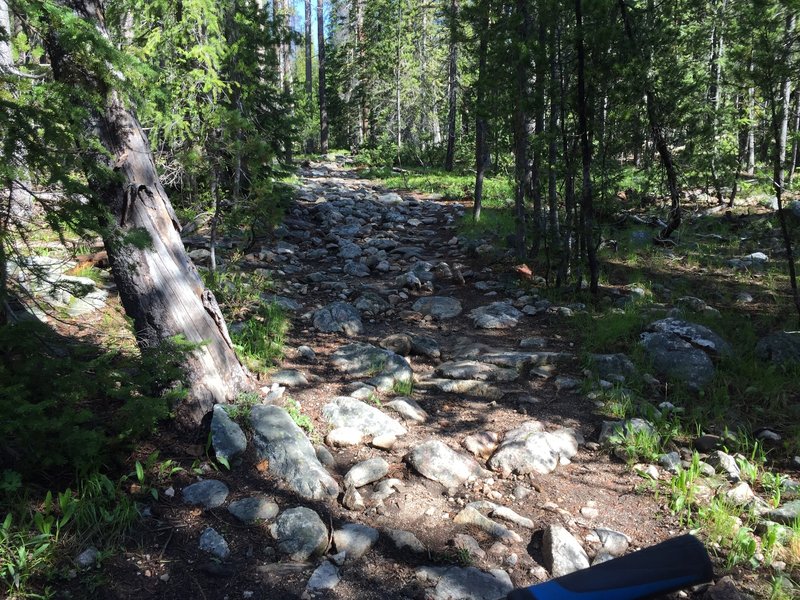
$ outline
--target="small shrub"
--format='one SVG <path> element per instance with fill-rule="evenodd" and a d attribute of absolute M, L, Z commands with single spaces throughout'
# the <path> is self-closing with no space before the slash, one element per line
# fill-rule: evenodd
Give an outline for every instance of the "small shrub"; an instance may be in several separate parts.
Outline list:
<path fill-rule="evenodd" d="M 284 337 L 289 325 L 288 321 L 283 311 L 277 304 L 271 303 L 260 307 L 256 314 L 250 317 L 244 324 L 242 328 L 231 335 L 234 345 L 240 358 L 249 369 L 258 372 L 264 372 L 274 365 L 277 360 L 283 356 L 283 345 Z"/>
<path fill-rule="evenodd" d="M 310 435 L 314 433 L 314 426 L 309 416 L 303 413 L 300 404 L 296 400 L 289 398 L 286 402 L 285 407 L 289 415 L 296 424 Z"/>

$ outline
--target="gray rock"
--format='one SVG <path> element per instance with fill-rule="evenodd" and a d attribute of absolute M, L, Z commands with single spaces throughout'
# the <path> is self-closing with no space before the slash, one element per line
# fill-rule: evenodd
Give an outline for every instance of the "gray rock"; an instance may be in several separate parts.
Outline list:
<path fill-rule="evenodd" d="M 400 355 L 407 356 L 411 354 L 412 343 L 410 334 L 393 334 L 382 339 L 379 344 L 383 348 Z"/>
<path fill-rule="evenodd" d="M 211 554 L 217 558 L 224 560 L 230 556 L 230 551 L 226 539 L 210 526 L 203 531 L 200 538 L 199 545 L 200 550 Z"/>
<path fill-rule="evenodd" d="M 423 423 L 428 419 L 428 414 L 421 408 L 417 402 L 410 398 L 398 398 L 387 403 L 386 406 L 400 414 L 406 421 L 412 421 L 418 423 Z"/>
<path fill-rule="evenodd" d="M 332 356 L 332 365 L 339 372 L 354 376 L 361 377 L 388 376 L 394 381 L 410 381 L 413 376 L 413 372 L 408 362 L 402 357 L 390 351 L 366 343 L 354 343 L 339 348 Z"/>
<path fill-rule="evenodd" d="M 659 373 L 683 382 L 692 389 L 698 390 L 710 383 L 715 374 L 715 368 L 713 362 L 704 351 L 694 347 L 691 343 L 671 334 L 645 332 L 641 336 L 640 343 L 645 350 L 655 369 Z"/>
<path fill-rule="evenodd" d="M 624 354 L 618 353 L 616 354 L 594 354 L 590 355 L 591 364 L 593 369 L 601 378 L 606 379 L 613 375 L 629 376 L 634 374 L 636 370 L 632 361 Z"/>
<path fill-rule="evenodd" d="M 246 437 L 239 425 L 230 418 L 222 405 L 218 404 L 214 406 L 211 423 L 211 435 L 212 443 L 216 456 L 225 460 L 230 464 L 232 461 L 245 451 L 247 444 Z"/>
<path fill-rule="evenodd" d="M 442 377 L 451 379 L 489 381 L 499 381 L 508 382 L 516 380 L 520 374 L 514 369 L 507 369 L 494 365 L 472 360 L 462 360 L 443 363 L 437 367 L 436 374 Z"/>
<path fill-rule="evenodd" d="M 640 418 L 634 418 L 627 421 L 603 421 L 599 438 L 599 443 L 606 445 L 617 442 L 617 438 L 621 438 L 638 433 L 646 433 L 650 435 L 657 435 L 655 427 L 649 422 Z"/>
<path fill-rule="evenodd" d="M 486 552 L 482 550 L 478 542 L 472 536 L 465 534 L 456 534 L 451 542 L 453 547 L 468 552 L 471 557 L 482 559 L 486 557 Z"/>
<path fill-rule="evenodd" d="M 304 386 L 309 385 L 309 382 L 304 373 L 296 369 L 284 369 L 276 372 L 270 376 L 270 381 L 289 388 Z"/>
<path fill-rule="evenodd" d="M 98 549 L 91 545 L 90 547 L 81 552 L 74 560 L 75 566 L 80 569 L 84 569 L 93 565 L 97 560 L 100 554 Z"/>
<path fill-rule="evenodd" d="M 434 387 L 442 392 L 475 396 L 492 400 L 498 400 L 503 397 L 504 392 L 496 387 L 485 382 L 476 380 L 463 380 L 435 379 L 421 384 L 420 387 L 427 386 Z"/>
<path fill-rule="evenodd" d="M 316 354 L 314 350 L 310 347 L 306 345 L 302 345 L 297 348 L 297 352 L 300 357 L 309 362 L 314 362 L 316 359 Z"/>
<path fill-rule="evenodd" d="M 287 312 L 297 312 L 303 309 L 302 304 L 295 300 L 284 296 L 274 295 L 261 295 L 264 301 L 271 304 L 275 304 L 283 310 Z"/>
<path fill-rule="evenodd" d="M 432 316 L 437 319 L 446 319 L 453 318 L 461 314 L 462 310 L 461 304 L 457 299 L 449 297 L 432 296 L 420 298 L 413 304 L 413 310 L 417 311 L 423 314 Z"/>
<path fill-rule="evenodd" d="M 551 525 L 544 531 L 543 546 L 543 554 L 553 577 L 558 577 L 590 567 L 588 556 L 577 540 L 563 527 L 559 525 Z"/>
<path fill-rule="evenodd" d="M 204 480 L 199 482 L 192 484 L 183 489 L 183 498 L 186 503 L 190 504 L 201 505 L 208 509 L 219 507 L 224 503 L 228 495 L 229 491 L 228 487 L 222 482 L 215 480 Z"/>
<path fill-rule="evenodd" d="M 363 313 L 366 313 L 372 315 L 379 315 L 385 312 L 391 308 L 388 302 L 382 298 L 379 294 L 369 291 L 364 291 L 355 302 L 354 306 Z"/>
<path fill-rule="evenodd" d="M 347 303 L 343 302 L 335 302 L 315 312 L 313 318 L 314 327 L 319 331 L 324 332 L 341 332 L 349 336 L 355 336 L 361 334 L 363 330 L 363 326 L 359 310 Z"/>
<path fill-rule="evenodd" d="M 504 600 L 513 589 L 513 585 L 507 574 L 499 569 L 488 573 L 473 567 L 452 567 L 444 568 L 426 567 L 418 571 L 418 576 L 436 582 L 436 587 L 425 596 L 431 600 Z"/>
<path fill-rule="evenodd" d="M 724 471 L 730 481 L 737 482 L 741 480 L 741 473 L 735 459 L 727 453 L 718 450 L 710 454 L 707 460 L 708 463 L 714 467 Z"/>
<path fill-rule="evenodd" d="M 763 516 L 768 520 L 773 521 L 781 524 L 790 525 L 800 518 L 800 500 L 794 500 L 784 504 L 778 508 L 768 512 Z"/>
<path fill-rule="evenodd" d="M 285 480 L 292 489 L 306 499 L 324 500 L 337 498 L 339 491 L 339 486 L 318 460 L 315 450 L 303 431 L 295 424 L 285 409 L 275 406 L 261 406 L 254 407 L 251 411 L 250 419 L 254 434 L 253 438 L 259 457 L 268 460 L 270 471 Z"/>
<path fill-rule="evenodd" d="M 613 557 L 618 557 L 624 555 L 630 544 L 630 538 L 623 533 L 608 529 L 603 528 L 594 529 L 602 545 L 602 550 Z"/>
<path fill-rule="evenodd" d="M 674 318 L 667 318 L 651 323 L 648 327 L 648 331 L 674 335 L 692 344 L 694 347 L 701 348 L 712 354 L 719 356 L 724 356 L 732 354 L 732 348 L 723 338 L 707 327 L 693 323 Z"/>
<path fill-rule="evenodd" d="M 581 381 L 575 378 L 566 376 L 559 376 L 555 378 L 554 384 L 557 390 L 562 391 L 568 391 L 578 389 L 581 385 Z"/>
<path fill-rule="evenodd" d="M 259 496 L 241 499 L 233 502 L 229 505 L 228 509 L 230 513 L 242 522 L 249 523 L 260 520 L 270 520 L 277 516 L 279 509 L 278 505 L 268 497 Z"/>
<path fill-rule="evenodd" d="M 523 314 L 511 304 L 507 302 L 495 302 L 490 305 L 474 309 L 470 313 L 475 327 L 485 329 L 504 329 L 516 326 Z"/>
<path fill-rule="evenodd" d="M 462 446 L 468 451 L 479 458 L 485 459 L 489 458 L 499 445 L 500 438 L 497 433 L 489 431 L 483 431 L 466 437 L 462 442 Z"/>
<path fill-rule="evenodd" d="M 346 487 L 342 500 L 343 506 L 349 510 L 356 511 L 361 511 L 365 509 L 364 499 L 354 485 L 350 485 Z"/>
<path fill-rule="evenodd" d="M 730 489 L 725 492 L 726 499 L 736 506 L 743 506 L 748 504 L 755 499 L 755 495 L 752 489 L 748 483 L 742 481 Z"/>
<path fill-rule="evenodd" d="M 359 262 L 350 261 L 345 264 L 344 269 L 345 274 L 349 275 L 354 277 L 365 278 L 370 276 L 370 270 L 368 266 L 364 264 Z M 356 308 L 360 308 L 357 305 Z"/>
<path fill-rule="evenodd" d="M 794 363 L 800 363 L 800 332 L 789 332 L 781 331 L 769 335 L 761 339 L 756 345 L 755 351 L 758 358 L 780 366 L 787 365 Z"/>
<path fill-rule="evenodd" d="M 521 339 L 519 346 L 523 349 L 541 349 L 545 348 L 547 344 L 547 340 L 542 337 L 530 337 Z"/>
<path fill-rule="evenodd" d="M 660 466 L 661 466 L 667 471 L 671 473 L 677 473 L 681 466 L 681 458 L 679 452 L 672 452 L 660 455 L 658 461 Z"/>
<path fill-rule="evenodd" d="M 420 335 L 414 335 L 411 339 L 411 354 L 437 359 L 441 357 L 441 352 L 438 341 L 432 337 Z"/>
<path fill-rule="evenodd" d="M 313 573 L 306 585 L 306 594 L 310 594 L 322 590 L 332 590 L 337 586 L 340 580 L 339 568 L 330 561 L 324 561 Z"/>
<path fill-rule="evenodd" d="M 336 447 L 344 447 L 361 445 L 363 441 L 363 433 L 359 429 L 352 427 L 340 427 L 330 431 L 326 437 L 326 442 L 329 446 Z"/>
<path fill-rule="evenodd" d="M 510 542 L 521 542 L 522 538 L 515 532 L 485 516 L 478 511 L 475 507 L 468 505 L 457 514 L 453 520 L 456 524 L 474 527 L 481 529 L 490 535 L 500 540 Z"/>
<path fill-rule="evenodd" d="M 356 561 L 370 551 L 379 538 L 379 532 L 375 529 L 361 524 L 347 523 L 334 532 L 333 541 L 338 552 L 345 552 L 348 561 Z"/>
<path fill-rule="evenodd" d="M 414 534 L 408 531 L 395 529 L 387 529 L 383 531 L 387 537 L 392 541 L 397 549 L 402 550 L 406 548 L 413 552 L 420 553 L 426 553 L 427 549 Z"/>
<path fill-rule="evenodd" d="M 389 469 L 389 464 L 383 458 L 375 457 L 361 462 L 352 467 L 345 476 L 344 481 L 345 485 L 349 486 L 353 486 L 357 488 L 379 480 L 387 474 Z"/>
<path fill-rule="evenodd" d="M 385 414 L 377 408 L 369 405 L 357 399 L 348 397 L 337 397 L 323 407 L 322 414 L 323 418 L 334 427 L 351 427 L 357 429 L 366 435 L 376 436 L 384 434 L 403 435 L 408 431 L 399 422 Z"/>
<path fill-rule="evenodd" d="M 320 463 L 327 469 L 332 469 L 335 467 L 336 463 L 335 459 L 331 453 L 328 448 L 321 444 L 314 446 L 315 454 Z"/>
<path fill-rule="evenodd" d="M 543 431 L 542 423 L 534 421 L 526 423 L 519 427 L 506 433 L 503 441 L 487 463 L 490 468 L 507 474 L 514 473 L 520 474 L 535 473 L 546 474 L 552 472 L 561 461 L 570 459 L 576 455 L 582 439 L 574 430 L 565 428 L 552 432 Z"/>
<path fill-rule="evenodd" d="M 326 550 L 328 543 L 328 529 L 315 511 L 305 507 L 297 507 L 285 511 L 279 515 L 275 522 L 270 528 L 270 533 L 277 541 L 279 551 L 290 556 L 293 561 L 304 561 L 313 556 L 321 555 Z"/>
<path fill-rule="evenodd" d="M 737 587 L 732 577 L 728 576 L 718 581 L 715 585 L 709 587 L 704 596 L 704 600 L 754 600 L 753 596 L 740 591 Z"/>
<path fill-rule="evenodd" d="M 472 476 L 485 476 L 489 474 L 472 458 L 461 454 L 453 450 L 438 440 L 430 440 L 417 445 L 405 458 L 415 470 L 428 479 L 439 482 L 447 488 L 453 488 L 459 486 Z"/>

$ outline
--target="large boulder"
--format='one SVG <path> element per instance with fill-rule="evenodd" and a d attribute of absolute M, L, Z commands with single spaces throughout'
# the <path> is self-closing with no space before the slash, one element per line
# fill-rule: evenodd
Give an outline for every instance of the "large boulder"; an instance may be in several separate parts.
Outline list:
<path fill-rule="evenodd" d="M 277 541 L 278 549 L 283 553 L 289 555 L 292 560 L 299 561 L 304 561 L 313 556 L 318 556 L 325 552 L 328 545 L 328 529 L 317 513 L 307 507 L 297 507 L 285 511 L 279 515 L 275 522 L 270 528 L 270 533 Z"/>
<path fill-rule="evenodd" d="M 454 451 L 439 440 L 430 440 L 417 445 L 406 457 L 407 462 L 419 473 L 427 478 L 440 483 L 448 488 L 458 487 L 473 476 L 479 477 L 489 475 L 475 460 L 470 457 Z"/>
<path fill-rule="evenodd" d="M 446 297 L 433 296 L 420 298 L 413 304 L 413 310 L 429 315 L 437 319 L 446 319 L 453 318 L 461 314 L 462 310 L 461 304 L 456 298 Z"/>
<path fill-rule="evenodd" d="M 533 473 L 546 474 L 554 471 L 560 462 L 566 462 L 577 454 L 578 448 L 583 441 L 582 437 L 572 429 L 563 428 L 553 432 L 544 431 L 541 423 L 532 421 L 506 433 L 504 439 L 487 463 L 491 469 L 508 474 L 513 473 L 522 474 Z"/>
<path fill-rule="evenodd" d="M 332 364 L 337 371 L 350 375 L 360 377 L 370 377 L 381 376 L 390 378 L 395 381 L 410 381 L 414 374 L 406 359 L 391 351 L 364 343 L 354 343 L 339 348 L 332 356 Z"/>
<path fill-rule="evenodd" d="M 324 500 L 335 499 L 339 493 L 339 486 L 318 460 L 313 446 L 304 433 L 283 408 L 269 405 L 254 406 L 251 411 L 250 420 L 254 434 L 253 438 L 259 457 L 268 461 L 270 471 L 282 478 L 293 490 L 305 499 Z"/>
<path fill-rule="evenodd" d="M 390 417 L 377 408 L 352 397 L 337 397 L 323 407 L 322 416 L 334 428 L 349 427 L 359 430 L 365 435 L 376 436 L 384 434 L 403 435 L 408 431 L 398 421 Z"/>
<path fill-rule="evenodd" d="M 763 338 L 756 344 L 755 351 L 757 357 L 765 361 L 768 361 L 779 366 L 788 365 L 794 363 L 800 363 L 800 332 L 790 332 L 782 331 L 770 334 Z"/>

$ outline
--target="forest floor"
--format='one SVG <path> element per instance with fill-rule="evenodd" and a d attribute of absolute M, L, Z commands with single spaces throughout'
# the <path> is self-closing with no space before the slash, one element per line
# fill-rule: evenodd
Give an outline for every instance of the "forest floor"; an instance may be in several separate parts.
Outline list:
<path fill-rule="evenodd" d="M 542 532 L 553 524 L 565 526 L 592 559 L 602 550 L 596 529 L 610 529 L 626 535 L 632 552 L 688 531 L 687 521 L 671 509 L 671 473 L 655 466 L 655 479 L 644 474 L 654 456 L 625 460 L 598 442 L 604 420 L 630 416 L 626 410 L 614 411 L 599 390 L 598 377 L 586 371 L 586 353 L 600 351 L 597 340 L 586 348 L 584 305 L 536 289 L 537 281 L 519 274 L 509 256 L 456 238 L 465 204 L 434 195 L 401 190 L 400 211 L 378 182 L 360 179 L 353 166 L 342 161 L 311 164 L 301 169 L 297 196 L 280 229 L 282 240 L 264 240 L 263 251 L 244 257 L 245 271 L 267 273 L 276 284 L 271 291 L 292 309 L 280 370 L 259 375 L 265 388 L 276 378 L 289 388 L 277 403 L 291 406 L 295 421 L 305 426 L 312 442 L 322 445 L 331 426 L 322 409 L 335 398 L 351 395 L 365 378 L 337 370 L 332 355 L 354 341 L 380 346 L 393 334 L 432 338 L 440 352 L 406 357 L 414 373 L 414 387 L 400 384 L 363 396 L 365 403 L 401 421 L 386 405 L 397 397 L 410 397 L 425 411 L 424 421 L 404 421 L 407 432 L 386 450 L 367 443 L 330 449 L 334 462 L 328 469 L 340 485 L 352 465 L 377 456 L 388 462 L 388 477 L 398 479 L 395 493 L 378 503 L 352 510 L 339 501 L 305 500 L 274 474 L 255 448 L 244 418 L 249 448 L 229 470 L 214 460 L 204 433 L 191 439 L 168 429 L 141 446 L 134 456 L 155 473 L 161 463 L 179 467 L 135 485 L 145 514 L 121 551 L 80 572 L 56 597 L 129 598 L 284 599 L 307 597 L 354 600 L 447 598 L 424 567 L 476 567 L 484 572 L 501 568 L 516 587 L 529 586 L 549 577 Z M 505 433 L 535 419 L 549 432 L 571 427 L 585 441 L 570 459 L 564 457 L 550 474 L 492 473 L 453 489 L 423 476 L 407 461 L 407 455 L 426 441 L 437 440 L 462 453 L 465 437 L 488 432 L 501 439 Z M 231 501 L 255 495 L 268 496 L 283 510 L 301 505 L 315 510 L 332 533 L 347 523 L 361 523 L 382 532 L 373 548 L 360 559 L 334 566 L 339 580 L 332 589 L 310 589 L 307 584 L 322 559 L 294 562 L 283 557 L 267 522 L 243 525 L 227 509 Z M 561 359 L 553 364 L 526 365 L 512 381 L 484 381 L 479 394 L 441 392 L 437 369 L 449 361 L 521 350 L 521 343 L 529 346 L 526 352 L 558 352 Z M 518 536 L 501 541 L 479 528 L 456 523 L 455 517 L 469 502 L 492 501 L 532 521 L 527 527 L 503 522 Z M 681 285 L 734 305 L 743 285 L 735 273 L 729 278 L 730 290 L 703 266 L 684 259 L 673 259 L 689 278 L 682 285 L 678 267 L 666 277 L 673 288 Z M 363 327 L 358 333 L 322 332 L 315 327 L 313 312 L 336 301 L 353 302 L 367 292 L 374 312 L 362 311 Z M 774 570 L 750 560 L 731 567 L 723 543 L 714 558 L 717 575 L 732 574 L 738 587 L 758 597 L 767 597 Z M 469 312 L 503 299 L 521 308 L 548 300 L 504 329 L 477 328 Z M 643 274 L 620 257 L 611 260 L 603 291 L 609 306 L 630 296 Z M 222 481 L 230 491 L 224 504 L 211 510 L 185 504 L 180 491 L 202 478 Z M 367 277 L 350 276 L 343 253 L 342 235 L 367 258 L 370 238 L 391 240 L 385 253 L 376 253 Z M 455 318 L 437 319 L 414 307 L 417 299 L 434 295 L 457 300 L 462 310 Z M 228 558 L 218 560 L 198 548 L 199 535 L 210 526 L 222 535 L 231 549 Z M 398 547 L 385 533 L 390 529 L 411 532 L 425 548 L 421 551 Z M 425 260 L 438 275 L 409 285 L 397 280 Z M 774 310 L 774 292 L 755 295 L 745 310 L 759 313 Z M 481 550 L 459 550 L 453 543 L 459 533 L 473 536 Z M 646 400 L 654 406 L 672 397 L 657 383 Z M 664 448 L 686 455 L 692 439 L 677 437 Z M 380 215 L 364 214 L 361 202 L 390 203 Z M 605 352 L 620 351 L 620 339 L 611 338 Z M 324 555 L 329 558 L 339 550 L 331 543 Z M 435 269 L 442 261 L 448 264 L 449 274 Z M 141 483 L 157 497 L 142 496 Z M 373 267 L 385 257 L 385 272 Z M 303 346 L 311 347 L 313 354 L 297 351 Z M 159 459 L 147 463 L 155 451 Z"/>

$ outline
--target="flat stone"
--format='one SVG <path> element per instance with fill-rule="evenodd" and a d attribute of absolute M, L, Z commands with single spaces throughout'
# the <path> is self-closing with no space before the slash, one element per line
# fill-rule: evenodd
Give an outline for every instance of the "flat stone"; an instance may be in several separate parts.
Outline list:
<path fill-rule="evenodd" d="M 507 369 L 473 360 L 462 360 L 443 363 L 436 368 L 436 374 L 449 379 L 510 382 L 516 380 L 520 374 L 514 369 Z"/>
<path fill-rule="evenodd" d="M 449 297 L 432 296 L 420 298 L 415 302 L 412 309 L 425 315 L 429 315 L 437 319 L 446 319 L 453 318 L 461 314 L 462 310 L 461 304 L 457 299 Z"/>
<path fill-rule="evenodd" d="M 357 429 L 366 435 L 375 436 L 389 434 L 397 436 L 404 435 L 407 431 L 399 422 L 385 414 L 377 408 L 354 398 L 346 397 L 337 397 L 323 407 L 322 416 L 332 427 L 349 427 Z"/>
<path fill-rule="evenodd" d="M 344 302 L 335 302 L 314 313 L 313 322 L 314 326 L 318 331 L 325 332 L 340 332 L 350 336 L 356 336 L 362 333 L 363 329 L 360 313 L 356 308 L 349 304 Z"/>
<path fill-rule="evenodd" d="M 794 500 L 784 504 L 780 507 L 770 511 L 764 515 L 764 518 L 768 520 L 787 525 L 791 525 L 800 518 L 800 500 Z"/>
<path fill-rule="evenodd" d="M 347 523 L 334 532 L 333 540 L 337 551 L 346 553 L 346 557 L 348 561 L 355 561 L 359 559 L 372 549 L 379 538 L 379 534 L 378 530 L 361 524 Z"/>
<path fill-rule="evenodd" d="M 582 569 L 588 568 L 590 564 L 587 554 L 577 540 L 563 526 L 552 524 L 545 529 L 543 540 L 543 553 L 547 564 L 553 577 L 560 577 Z"/>
<path fill-rule="evenodd" d="M 489 431 L 483 431 L 478 433 L 467 436 L 462 442 L 462 446 L 468 451 L 479 458 L 488 459 L 499 445 L 500 437 L 497 433 Z"/>
<path fill-rule="evenodd" d="M 472 476 L 479 477 L 489 475 L 474 459 L 456 452 L 438 440 L 429 440 L 416 446 L 406 457 L 407 462 L 418 472 L 426 478 L 439 482 L 447 488 L 453 488 L 459 486 Z"/>
<path fill-rule="evenodd" d="M 436 587 L 425 596 L 430 600 L 504 600 L 513 589 L 513 585 L 507 574 L 501 570 L 494 570 L 488 573 L 473 567 L 452 567 L 444 568 L 427 567 L 418 570 L 418 577 L 427 579 L 436 583 Z"/>
<path fill-rule="evenodd" d="M 346 486 L 353 486 L 357 488 L 379 480 L 387 474 L 389 469 L 389 465 L 383 458 L 375 457 L 361 462 L 352 467 L 345 476 L 344 481 Z"/>
<path fill-rule="evenodd" d="M 384 434 L 382 435 L 376 436 L 371 440 L 371 445 L 376 448 L 386 450 L 390 450 L 394 447 L 397 442 L 397 437 L 392 434 Z"/>
<path fill-rule="evenodd" d="M 212 444 L 217 458 L 221 458 L 227 461 L 230 465 L 232 461 L 244 452 L 247 445 L 247 441 L 245 435 L 240 426 L 231 419 L 222 405 L 218 404 L 214 406 L 211 423 L 211 434 Z"/>
<path fill-rule="evenodd" d="M 363 434 L 360 429 L 353 427 L 340 427 L 330 431 L 326 437 L 325 440 L 328 445 L 334 447 L 342 447 L 357 446 L 363 444 Z"/>
<path fill-rule="evenodd" d="M 270 381 L 289 388 L 309 385 L 309 382 L 305 374 L 298 370 L 294 369 L 284 369 L 273 373 L 270 377 Z"/>
<path fill-rule="evenodd" d="M 475 380 L 463 380 L 435 379 L 421 384 L 419 387 L 428 386 L 434 387 L 445 393 L 450 393 L 468 395 L 479 397 L 491 400 L 499 400 L 504 396 L 504 391 L 486 382 Z"/>
<path fill-rule="evenodd" d="M 306 593 L 309 594 L 322 590 L 332 590 L 337 586 L 341 579 L 338 567 L 330 561 L 323 561 L 320 565 L 313 573 L 306 585 Z"/>
<path fill-rule="evenodd" d="M 413 376 L 413 371 L 406 359 L 390 351 L 366 343 L 354 343 L 339 348 L 332 356 L 332 365 L 338 371 L 345 374 L 360 377 L 372 377 L 381 375 L 390 377 L 394 381 L 410 381 Z"/>
<path fill-rule="evenodd" d="M 311 557 L 320 555 L 326 550 L 328 542 L 328 529 L 315 511 L 305 507 L 297 507 L 285 511 L 279 515 L 274 524 L 270 526 L 270 533 L 277 541 L 279 551 L 290 556 L 293 561 L 304 561 Z"/>
<path fill-rule="evenodd" d="M 486 552 L 482 549 L 477 541 L 472 536 L 465 534 L 456 534 L 451 542 L 454 548 L 460 549 L 468 552 L 471 557 L 475 557 L 479 559 L 482 559 L 486 557 Z"/>
<path fill-rule="evenodd" d="M 386 403 L 387 407 L 397 412 L 404 420 L 419 423 L 423 423 L 428 419 L 428 415 L 417 402 L 410 398 L 401 397 Z"/>
<path fill-rule="evenodd" d="M 501 540 L 511 542 L 522 542 L 521 537 L 515 532 L 483 515 L 475 508 L 471 506 L 467 506 L 458 513 L 452 522 L 462 525 L 478 527 L 490 535 Z"/>
<path fill-rule="evenodd" d="M 253 440 L 260 458 L 268 461 L 270 471 L 286 481 L 292 489 L 306 499 L 323 500 L 335 499 L 339 493 L 339 486 L 319 461 L 314 448 L 301 428 L 296 425 L 285 409 L 275 406 L 259 405 L 251 410 L 250 421 L 254 433 Z"/>
<path fill-rule="evenodd" d="M 202 532 L 199 543 L 199 548 L 203 551 L 211 554 L 219 559 L 223 560 L 229 557 L 230 551 L 226 540 L 216 531 L 213 528 L 209 527 Z"/>
<path fill-rule="evenodd" d="M 397 549 L 402 550 L 406 548 L 415 553 L 426 553 L 427 549 L 413 533 L 408 531 L 396 529 L 385 529 L 384 533 L 394 544 Z"/>
<path fill-rule="evenodd" d="M 249 523 L 259 520 L 270 520 L 276 517 L 279 511 L 279 507 L 272 499 L 262 496 L 239 499 L 231 503 L 228 508 L 230 513 L 242 522 Z"/>
<path fill-rule="evenodd" d="M 635 366 L 629 357 L 621 353 L 614 354 L 594 354 L 590 355 L 590 361 L 593 369 L 602 379 L 607 379 L 612 375 L 630 376 L 636 372 Z"/>
<path fill-rule="evenodd" d="M 504 329 L 516 326 L 523 314 L 511 304 L 506 302 L 495 302 L 487 306 L 476 308 L 470 312 L 475 327 L 485 329 Z"/>
<path fill-rule="evenodd" d="M 221 506 L 225 501 L 228 495 L 229 491 L 228 487 L 222 482 L 208 479 L 192 484 L 183 489 L 182 493 L 184 501 L 188 504 L 202 505 L 205 509 L 211 509 Z"/>
<path fill-rule="evenodd" d="M 541 423 L 534 421 L 526 423 L 519 427 L 506 433 L 503 441 L 487 463 L 490 468 L 507 474 L 512 473 L 522 474 L 533 473 L 547 474 L 555 470 L 559 463 L 573 458 L 577 453 L 579 445 L 583 442 L 583 438 L 572 429 L 564 428 L 551 432 L 544 431 Z"/>

